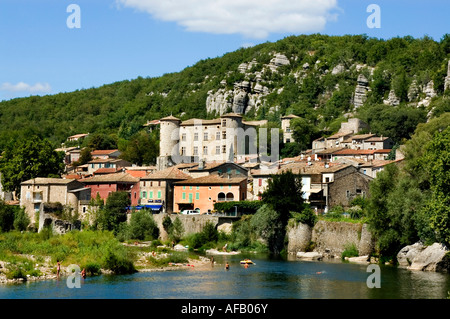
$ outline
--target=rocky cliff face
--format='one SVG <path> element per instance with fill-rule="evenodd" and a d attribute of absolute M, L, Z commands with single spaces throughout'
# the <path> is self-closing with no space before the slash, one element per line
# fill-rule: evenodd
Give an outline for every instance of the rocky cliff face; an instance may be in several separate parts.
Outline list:
<path fill-rule="evenodd" d="M 449 59 L 448 64 L 447 77 L 445 79 L 445 86 L 444 84 L 445 90 L 450 89 L 450 61 Z"/>
<path fill-rule="evenodd" d="M 265 71 L 276 72 L 280 66 L 289 65 L 290 61 L 286 56 L 280 53 L 273 53 L 273 57 L 268 64 L 264 64 L 261 71 L 253 71 L 253 67 L 257 65 L 256 59 L 247 63 L 245 62 L 240 64 L 236 70 L 245 75 L 246 80 L 234 83 L 233 89 L 226 89 L 226 79 L 221 81 L 222 87 L 215 91 L 213 90 L 209 91 L 206 102 L 206 108 L 208 113 L 215 112 L 221 115 L 229 111 L 240 114 L 248 113 L 252 109 L 256 111 L 264 104 L 264 97 L 272 92 L 263 84 L 262 76 Z"/>
<path fill-rule="evenodd" d="M 358 77 L 357 82 L 357 86 L 356 86 L 353 100 L 353 104 L 355 108 L 356 109 L 362 106 L 365 102 L 367 93 L 369 89 L 369 82 L 367 78 L 362 74 L 361 73 Z"/>

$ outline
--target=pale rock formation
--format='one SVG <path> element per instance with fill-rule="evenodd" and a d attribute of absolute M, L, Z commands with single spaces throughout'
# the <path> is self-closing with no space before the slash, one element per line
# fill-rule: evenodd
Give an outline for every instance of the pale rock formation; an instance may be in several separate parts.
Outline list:
<path fill-rule="evenodd" d="M 389 93 L 388 98 L 385 100 L 383 100 L 383 103 L 387 105 L 396 106 L 400 104 L 400 98 L 397 97 L 393 89 Z"/>
<path fill-rule="evenodd" d="M 397 259 L 399 266 L 399 267 L 403 267 L 406 268 L 410 266 L 417 255 L 422 252 L 425 248 L 425 246 L 420 242 L 414 243 L 416 244 L 406 246 L 400 250 L 398 254 L 397 255 Z"/>
<path fill-rule="evenodd" d="M 357 86 L 356 86 L 354 95 L 353 102 L 355 109 L 361 107 L 365 101 L 367 95 L 369 82 L 366 77 L 362 74 L 361 73 L 358 77 L 357 82 Z"/>
<path fill-rule="evenodd" d="M 297 252 L 296 257 L 303 260 L 320 260 L 324 257 L 323 256 L 321 253 L 315 252 Z"/>
<path fill-rule="evenodd" d="M 450 89 L 450 59 L 448 62 L 448 66 L 447 75 L 445 79 L 444 90 Z"/>
<path fill-rule="evenodd" d="M 331 73 L 333 74 L 331 75 L 337 75 L 345 71 L 345 66 L 341 64 L 338 64 L 338 65 L 334 67 Z"/>
<path fill-rule="evenodd" d="M 426 107 L 430 105 L 431 99 L 437 95 L 436 91 L 434 89 L 434 83 L 431 79 L 431 81 L 429 81 L 423 90 L 426 96 L 423 100 L 419 101 L 418 106 L 418 107 L 423 105 L 424 106 Z"/>
<path fill-rule="evenodd" d="M 411 84 L 408 90 L 408 100 L 411 102 L 413 102 L 417 100 L 419 92 L 419 88 L 417 84 L 417 80 L 415 79 L 414 79 Z"/>
<path fill-rule="evenodd" d="M 280 66 L 287 65 L 291 64 L 288 58 L 284 55 L 280 53 L 275 53 L 274 56 L 275 57 L 271 59 L 269 64 L 268 67 L 274 72 L 278 70 L 276 69 Z"/>
<path fill-rule="evenodd" d="M 408 269 L 413 270 L 431 271 L 442 272 L 448 272 L 450 268 L 450 259 L 448 255 L 448 248 L 444 245 L 439 243 L 435 243 L 432 245 L 427 247 L 416 255 Z"/>

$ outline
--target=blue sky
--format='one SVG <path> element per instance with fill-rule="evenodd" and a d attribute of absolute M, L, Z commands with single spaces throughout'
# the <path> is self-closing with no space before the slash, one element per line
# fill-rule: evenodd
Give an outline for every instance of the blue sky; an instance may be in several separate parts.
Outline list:
<path fill-rule="evenodd" d="M 99 86 L 114 82 L 139 77 L 152 77 L 182 70 L 202 59 L 220 56 L 244 46 L 253 45 L 268 41 L 276 41 L 290 35 L 320 33 L 332 35 L 361 34 L 386 39 L 392 37 L 410 35 L 417 38 L 427 35 L 438 41 L 446 33 L 450 33 L 450 3 L 446 0 L 418 1 L 392 0 L 169 0 L 0 0 L 0 101 L 23 96 L 52 94 Z M 365 11 L 371 3 L 380 7 L 381 28 L 369 28 L 366 22 L 371 12 Z M 73 11 L 67 12 L 67 7 L 75 3 L 80 9 L 80 28 L 69 28 L 67 22 Z"/>

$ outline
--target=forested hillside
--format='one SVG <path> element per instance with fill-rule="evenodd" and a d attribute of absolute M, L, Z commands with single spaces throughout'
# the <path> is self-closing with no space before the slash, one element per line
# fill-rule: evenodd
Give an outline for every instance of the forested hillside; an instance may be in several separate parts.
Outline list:
<path fill-rule="evenodd" d="M 291 113 L 301 116 L 304 120 L 299 125 L 314 127 L 315 134 L 330 134 L 337 130 L 346 113 L 353 112 L 369 123 L 373 132 L 391 136 L 397 143 L 409 138 L 418 124 L 450 110 L 450 102 L 444 91 L 445 80 L 450 52 L 450 34 L 437 41 L 426 37 L 418 39 L 408 37 L 385 40 L 372 38 L 363 35 L 349 36 L 329 36 L 316 34 L 305 36 L 292 36 L 273 43 L 265 43 L 201 61 L 181 71 L 154 78 L 144 78 L 107 84 L 101 87 L 39 97 L 19 98 L 0 103 L 0 150 L 4 150 L 7 146 L 32 135 L 47 138 L 58 147 L 68 136 L 80 133 L 100 133 L 110 137 L 119 148 L 126 149 L 131 141 L 137 138 L 147 120 L 157 119 L 170 114 L 185 119 L 193 117 L 206 118 L 218 115 L 218 107 L 228 107 L 231 111 L 237 105 L 242 107 L 247 118 L 265 119 L 277 123 L 280 115 Z M 355 97 L 358 98 L 358 78 L 362 73 L 367 80 L 366 92 L 361 106 L 355 110 Z M 274 64 L 274 58 L 280 56 L 283 63 Z M 224 97 L 222 104 L 216 101 Z"/>

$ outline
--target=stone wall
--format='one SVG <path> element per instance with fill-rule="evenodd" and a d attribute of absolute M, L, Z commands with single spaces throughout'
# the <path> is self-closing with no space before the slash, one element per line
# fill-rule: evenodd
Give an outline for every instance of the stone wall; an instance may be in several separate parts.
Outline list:
<path fill-rule="evenodd" d="M 289 242 L 288 249 L 288 253 L 295 254 L 300 251 L 305 251 L 309 247 L 314 247 L 313 251 L 321 253 L 330 257 L 340 257 L 342 253 L 348 245 L 354 244 L 358 249 L 360 256 L 369 255 L 372 251 L 374 247 L 373 239 L 365 224 L 356 224 L 344 222 L 339 222 L 319 221 L 313 228 L 300 223 L 294 226 L 290 226 L 287 231 Z"/>
<path fill-rule="evenodd" d="M 172 221 L 173 222 L 177 216 L 178 216 L 183 225 L 184 229 L 184 235 L 201 232 L 208 221 L 213 223 L 219 231 L 222 230 L 226 232 L 230 232 L 232 221 L 232 219 L 220 218 L 215 216 L 207 215 L 169 215 Z M 157 224 L 160 231 L 160 238 L 165 241 L 168 237 L 167 233 L 163 227 L 162 222 L 166 214 L 154 214 L 153 216 L 155 221 Z"/>

